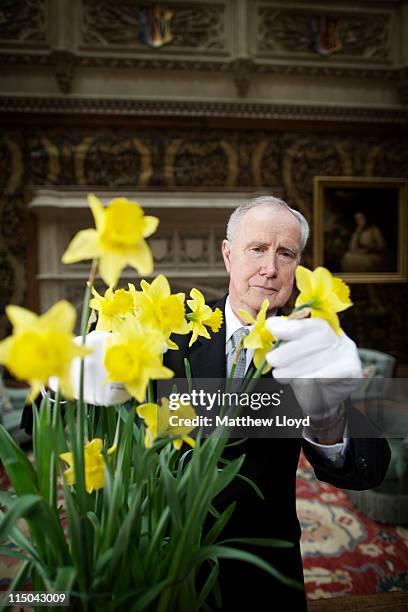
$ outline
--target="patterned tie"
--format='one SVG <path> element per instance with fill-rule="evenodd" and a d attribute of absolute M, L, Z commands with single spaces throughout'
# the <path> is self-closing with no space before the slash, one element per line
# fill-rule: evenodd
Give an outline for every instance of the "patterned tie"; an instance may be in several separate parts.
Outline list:
<path fill-rule="evenodd" d="M 246 327 L 241 327 L 236 330 L 231 337 L 228 342 L 227 347 L 228 350 L 227 355 L 227 375 L 229 376 L 233 365 L 235 361 L 237 351 L 244 336 L 249 335 L 249 331 Z M 246 349 L 241 349 L 238 358 L 234 374 L 234 378 L 241 379 L 244 377 L 246 369 Z"/>

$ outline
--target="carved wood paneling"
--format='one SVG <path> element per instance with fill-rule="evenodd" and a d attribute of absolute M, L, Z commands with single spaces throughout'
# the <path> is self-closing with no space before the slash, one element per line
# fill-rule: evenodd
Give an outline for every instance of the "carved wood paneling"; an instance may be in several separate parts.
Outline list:
<path fill-rule="evenodd" d="M 322 12 L 317 9 L 302 10 L 296 9 L 282 9 L 278 7 L 258 6 L 258 13 L 257 50 L 263 55 L 272 56 L 296 56 L 303 55 L 316 60 L 319 56 L 311 48 L 313 19 L 318 20 L 324 18 L 330 20 L 335 26 L 336 32 L 331 37 L 339 43 L 333 52 L 333 59 L 356 59 L 367 62 L 376 61 L 380 63 L 391 59 L 391 19 L 389 13 L 347 13 L 342 11 Z"/>
<path fill-rule="evenodd" d="M 135 2 L 127 0 L 118 0 L 114 3 L 102 3 L 98 0 L 82 0 L 82 25 L 81 29 L 82 47 L 102 50 L 113 49 L 125 49 L 149 52 L 153 50 L 141 42 L 138 36 L 140 25 L 140 6 Z M 227 47 L 226 30 L 226 5 L 222 3 L 204 2 L 200 4 L 173 2 L 166 2 L 166 9 L 172 12 L 170 24 L 172 39 L 161 51 L 169 54 L 175 50 L 225 51 Z"/>
<path fill-rule="evenodd" d="M 47 42 L 47 25 L 46 0 L 3 0 L 0 4 L 0 46 L 14 44 L 22 47 L 31 46 Z"/>

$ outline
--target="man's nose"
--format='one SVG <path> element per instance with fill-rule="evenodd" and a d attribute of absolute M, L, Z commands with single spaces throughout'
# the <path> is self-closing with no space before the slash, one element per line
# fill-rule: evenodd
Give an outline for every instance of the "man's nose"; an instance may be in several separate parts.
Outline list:
<path fill-rule="evenodd" d="M 266 253 L 259 273 L 268 277 L 277 277 L 277 271 L 276 254 L 271 252 L 271 253 Z"/>

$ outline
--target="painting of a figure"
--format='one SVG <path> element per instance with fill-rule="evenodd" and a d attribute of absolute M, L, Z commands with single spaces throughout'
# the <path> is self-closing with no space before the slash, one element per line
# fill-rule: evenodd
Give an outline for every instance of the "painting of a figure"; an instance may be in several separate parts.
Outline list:
<path fill-rule="evenodd" d="M 339 177 L 315 177 L 315 265 L 323 265 L 335 273 L 345 276 L 350 280 L 361 281 L 368 280 L 375 282 L 377 276 L 379 281 L 397 280 L 406 273 L 406 264 L 401 248 L 403 235 L 406 230 L 406 181 L 395 179 L 355 179 Z"/>

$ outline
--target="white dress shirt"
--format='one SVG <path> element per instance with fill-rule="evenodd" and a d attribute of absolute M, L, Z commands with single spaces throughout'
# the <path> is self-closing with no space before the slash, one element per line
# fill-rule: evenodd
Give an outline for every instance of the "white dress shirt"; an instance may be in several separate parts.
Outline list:
<path fill-rule="evenodd" d="M 346 425 L 345 434 L 342 442 L 330 445 L 324 445 L 316 442 L 304 433 L 302 435 L 307 441 L 315 447 L 316 451 L 330 461 L 337 467 L 341 468 L 343 465 L 345 460 L 344 455 L 348 446 L 349 440 L 347 436 L 347 423 Z M 228 296 L 226 300 L 225 309 L 226 340 L 225 353 L 227 356 L 227 345 L 229 340 L 235 331 L 244 326 L 233 311 Z M 254 349 L 246 349 L 246 371 L 247 371 L 252 361 Z M 249 330 L 253 329 L 253 325 L 244 325 Z"/>

